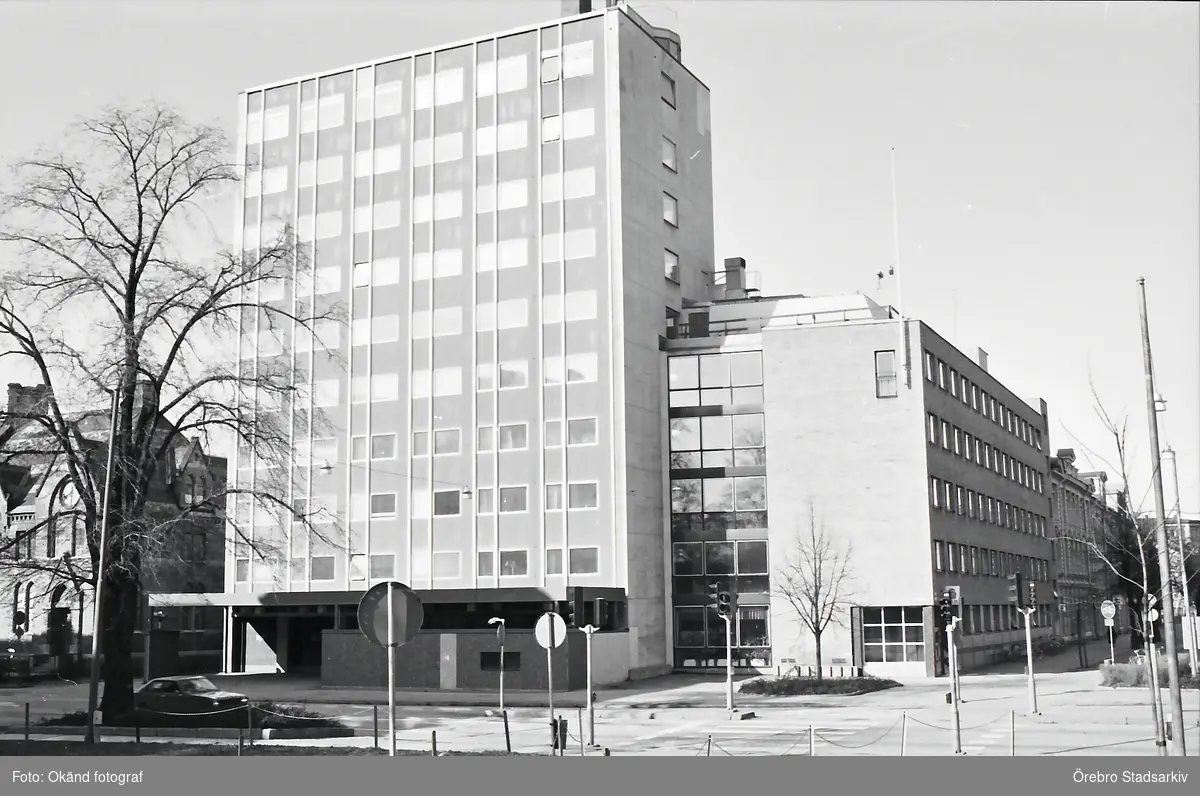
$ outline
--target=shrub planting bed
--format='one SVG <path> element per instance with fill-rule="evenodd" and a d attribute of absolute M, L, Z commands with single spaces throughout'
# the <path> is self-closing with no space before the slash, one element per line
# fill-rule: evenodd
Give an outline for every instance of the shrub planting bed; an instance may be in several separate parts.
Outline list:
<path fill-rule="evenodd" d="M 17 741 L 2 740 L 0 744 L 0 756 L 234 756 L 239 755 L 237 744 L 198 743 L 194 744 L 105 742 L 92 745 L 76 741 Z M 246 756 L 386 756 L 389 751 L 370 747 L 320 746 L 307 747 L 260 744 L 245 744 L 240 754 Z M 489 752 L 443 752 L 438 756 L 520 756 L 516 754 Z M 430 756 L 428 751 L 397 749 L 397 756 Z"/>
<path fill-rule="evenodd" d="M 796 696 L 829 695 L 852 696 L 880 691 L 901 686 L 899 682 L 889 679 L 869 677 L 855 678 L 824 678 L 787 676 L 775 678 L 758 678 L 747 681 L 740 686 L 739 693 L 750 695 L 775 696 Z"/>
<path fill-rule="evenodd" d="M 1151 681 L 1150 665 L 1147 661 L 1142 663 L 1124 663 L 1102 664 L 1099 668 L 1102 686 L 1114 688 L 1149 688 Z M 1200 689 L 1200 678 L 1190 677 L 1190 665 L 1188 653 L 1179 653 L 1179 662 L 1181 687 L 1189 689 Z M 1165 660 L 1159 660 L 1157 670 L 1159 687 L 1168 688 L 1168 667 Z"/>
<path fill-rule="evenodd" d="M 137 710 L 104 722 L 105 726 L 116 727 L 224 729 L 263 729 L 280 730 L 345 729 L 346 725 L 337 719 L 305 711 L 299 708 L 271 703 L 254 703 L 248 716 L 246 710 L 237 710 L 211 715 L 169 715 L 142 710 Z M 79 711 L 57 717 L 48 718 L 40 722 L 40 726 L 51 727 L 82 727 L 87 725 L 87 711 Z"/>

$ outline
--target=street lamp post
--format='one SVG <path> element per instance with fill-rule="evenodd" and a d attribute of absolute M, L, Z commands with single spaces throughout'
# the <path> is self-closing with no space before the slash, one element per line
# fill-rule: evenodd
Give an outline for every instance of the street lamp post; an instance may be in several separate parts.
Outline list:
<path fill-rule="evenodd" d="M 489 618 L 488 624 L 497 626 L 497 637 L 499 644 L 499 709 L 502 716 L 504 713 L 504 686 L 506 625 L 506 619 L 498 617 Z"/>

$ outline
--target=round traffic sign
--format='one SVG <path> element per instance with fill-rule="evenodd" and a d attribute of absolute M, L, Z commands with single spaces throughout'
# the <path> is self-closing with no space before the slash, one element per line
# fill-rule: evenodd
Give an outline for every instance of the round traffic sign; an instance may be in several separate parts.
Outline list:
<path fill-rule="evenodd" d="M 1158 609 L 1151 608 L 1148 612 L 1147 617 L 1149 622 L 1153 623 L 1158 620 L 1160 615 Z"/>
<path fill-rule="evenodd" d="M 1105 600 L 1100 606 L 1101 615 L 1106 619 L 1113 619 L 1116 615 L 1117 611 L 1115 603 L 1110 600 Z"/>
<path fill-rule="evenodd" d="M 13 622 L 14 626 L 23 626 L 27 620 L 27 616 L 25 612 L 21 610 L 16 610 L 13 615 Z"/>
<path fill-rule="evenodd" d="M 391 646 L 399 647 L 412 640 L 422 628 L 424 615 L 422 603 L 414 591 L 404 584 L 397 581 L 387 581 L 375 585 L 361 598 L 358 608 L 359 630 L 374 644 L 387 648 L 389 636 L 389 613 L 391 620 Z M 391 608 L 389 612 L 389 595 Z"/>
<path fill-rule="evenodd" d="M 535 638 L 541 647 L 548 650 L 560 646 L 566 638 L 566 624 L 561 616 L 553 612 L 547 612 L 540 616 L 535 626 Z"/>

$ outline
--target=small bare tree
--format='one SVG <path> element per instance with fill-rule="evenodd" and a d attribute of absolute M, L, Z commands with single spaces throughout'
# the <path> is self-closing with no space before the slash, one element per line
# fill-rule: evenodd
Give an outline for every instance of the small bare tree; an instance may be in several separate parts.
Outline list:
<path fill-rule="evenodd" d="M 1114 462 L 1087 447 L 1068 428 L 1067 433 L 1078 442 L 1088 454 L 1117 474 L 1121 484 L 1114 512 L 1120 521 L 1115 525 L 1105 524 L 1102 533 L 1082 535 L 1077 540 L 1087 547 L 1116 582 L 1117 587 L 1135 608 L 1130 617 L 1135 630 L 1147 638 L 1149 634 L 1144 618 L 1152 597 L 1156 598 L 1163 586 L 1157 564 L 1156 520 L 1144 518 L 1140 511 L 1141 502 L 1135 503 L 1130 490 L 1129 471 L 1128 416 L 1114 417 L 1105 407 L 1092 383 L 1093 409 L 1111 440 L 1116 458 Z"/>
<path fill-rule="evenodd" d="M 811 635 L 814 642 L 817 677 L 823 678 L 823 636 L 831 624 L 843 625 L 852 597 L 852 545 L 848 542 L 842 544 L 828 533 L 823 522 L 818 521 L 815 507 L 810 501 L 808 530 L 797 529 L 794 549 L 777 570 L 774 589 L 794 610 L 801 624 Z"/>
<path fill-rule="evenodd" d="M 286 527 L 293 519 L 289 497 L 293 466 L 293 421 L 313 423 L 296 385 L 312 365 L 291 353 L 293 341 L 342 316 L 338 303 L 319 301 L 292 286 L 312 283 L 308 247 L 296 241 L 289 222 L 263 217 L 261 238 L 247 239 L 243 251 L 223 252 L 207 220 L 206 205 L 230 199 L 245 167 L 229 158 L 230 145 L 220 129 L 190 122 L 169 108 L 152 104 L 133 109 L 113 108 L 78 124 L 64 148 L 16 164 L 11 190 L 0 195 L 0 253 L 10 256 L 0 275 L 0 332 L 13 356 L 30 365 L 50 394 L 42 405 L 0 417 L 0 425 L 24 424 L 5 451 L 17 464 L 48 456 L 76 499 L 6 543 L 15 547 L 69 515 L 83 524 L 86 542 L 81 557 L 65 563 L 73 583 L 92 589 L 103 579 L 103 715 L 119 715 L 132 707 L 132 645 L 140 601 L 157 562 L 178 556 L 173 530 L 199 512 L 221 510 L 232 496 L 240 506 L 225 526 L 235 545 L 249 545 L 258 559 L 286 557 Z M 238 445 L 240 463 L 258 474 L 252 487 L 226 487 L 184 507 L 165 508 L 154 499 L 175 454 L 195 441 L 208 450 L 221 443 Z M 0 566 L 22 578 L 39 569 L 62 573 L 65 562 L 17 559 L 0 551 Z M 244 498 L 272 517 L 273 534 L 252 534 L 247 526 L 263 524 L 240 510 Z M 106 487 L 110 490 L 103 572 L 99 546 Z M 238 352 L 237 328 L 249 329 L 249 351 Z M 106 473 L 110 430 L 113 468 Z M 247 164 L 247 176 L 253 178 L 257 164 Z"/>

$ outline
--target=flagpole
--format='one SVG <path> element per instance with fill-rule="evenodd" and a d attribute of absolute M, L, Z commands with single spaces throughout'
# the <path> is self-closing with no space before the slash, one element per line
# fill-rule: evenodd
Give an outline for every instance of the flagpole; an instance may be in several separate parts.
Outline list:
<path fill-rule="evenodd" d="M 896 309 L 899 320 L 900 340 L 899 354 L 903 365 L 905 377 L 905 386 L 911 388 L 911 367 L 906 338 L 906 327 L 902 307 L 902 271 L 900 261 L 900 249 L 895 154 L 894 146 L 890 152 L 893 228 L 893 254 L 894 272 L 896 287 Z"/>

